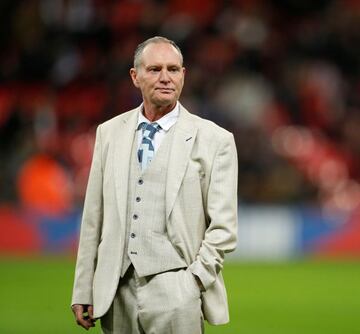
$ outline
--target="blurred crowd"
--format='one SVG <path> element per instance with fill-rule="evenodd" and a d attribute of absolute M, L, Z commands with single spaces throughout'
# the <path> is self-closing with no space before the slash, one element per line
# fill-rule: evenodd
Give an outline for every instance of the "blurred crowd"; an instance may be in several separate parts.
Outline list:
<path fill-rule="evenodd" d="M 321 204 L 329 208 L 352 210 L 360 203 L 360 2 L 356 0 L 232 0 L 149 0 L 1 0 L 0 7 L 0 202 L 20 203 L 41 210 L 59 213 L 82 204 L 90 164 L 96 124 L 139 105 L 141 97 L 130 81 L 129 73 L 136 45 L 148 37 L 161 35 L 175 40 L 183 51 L 187 71 L 181 103 L 192 112 L 212 120 L 234 133 L 237 144 L 239 160 L 239 201 L 246 203 L 295 204 Z"/>

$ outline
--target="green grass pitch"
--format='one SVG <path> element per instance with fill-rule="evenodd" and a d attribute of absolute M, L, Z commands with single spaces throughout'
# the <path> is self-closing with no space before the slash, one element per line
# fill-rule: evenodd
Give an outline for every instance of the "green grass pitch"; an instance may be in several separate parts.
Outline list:
<path fill-rule="evenodd" d="M 206 334 L 353 334 L 360 333 L 360 262 L 298 261 L 286 263 L 227 263 L 224 272 L 228 293 L 231 317 L 231 323 L 221 326 L 206 326 Z M 82 329 L 77 327 L 69 308 L 74 266 L 74 259 L 41 258 L 37 259 L 18 260 L 0 259 L 0 334 L 57 334 L 86 333 Z M 89 333 L 100 333 L 99 324 L 93 329 Z"/>

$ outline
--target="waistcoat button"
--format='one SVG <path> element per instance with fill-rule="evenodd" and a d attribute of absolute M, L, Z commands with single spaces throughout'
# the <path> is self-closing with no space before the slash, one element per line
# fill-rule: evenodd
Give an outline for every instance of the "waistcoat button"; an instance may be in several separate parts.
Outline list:
<path fill-rule="evenodd" d="M 134 220 L 137 220 L 138 219 L 138 215 L 136 214 L 134 214 L 133 217 Z"/>
<path fill-rule="evenodd" d="M 131 238 L 135 238 L 136 237 L 135 233 L 131 233 L 130 237 L 131 235 Z"/>

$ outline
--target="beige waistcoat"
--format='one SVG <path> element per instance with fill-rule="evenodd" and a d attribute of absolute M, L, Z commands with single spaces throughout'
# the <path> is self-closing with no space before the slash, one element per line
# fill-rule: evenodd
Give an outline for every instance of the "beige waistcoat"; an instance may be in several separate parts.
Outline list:
<path fill-rule="evenodd" d="M 122 262 L 121 276 L 123 276 L 132 262 L 139 277 L 155 274 L 177 268 L 186 267 L 186 263 L 176 250 L 168 238 L 166 228 L 165 194 L 168 159 L 175 126 L 172 126 L 160 146 L 153 160 L 146 169 L 142 173 L 137 156 L 136 133 L 133 142 L 129 175 L 126 232 L 123 263 Z"/>

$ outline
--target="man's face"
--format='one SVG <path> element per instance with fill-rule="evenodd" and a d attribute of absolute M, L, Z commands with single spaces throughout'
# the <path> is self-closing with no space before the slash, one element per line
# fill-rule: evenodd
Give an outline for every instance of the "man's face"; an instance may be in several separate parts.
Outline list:
<path fill-rule="evenodd" d="M 182 66 L 181 57 L 177 50 L 170 44 L 165 43 L 154 43 L 147 45 L 143 51 L 139 68 L 132 68 L 130 72 L 134 85 L 141 90 L 145 105 L 149 105 L 159 107 L 174 106 L 180 95 L 183 87 L 185 70 Z"/>

